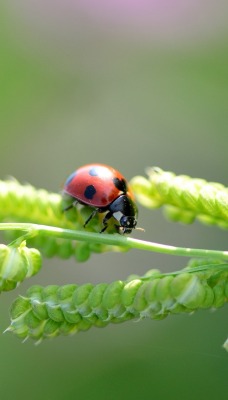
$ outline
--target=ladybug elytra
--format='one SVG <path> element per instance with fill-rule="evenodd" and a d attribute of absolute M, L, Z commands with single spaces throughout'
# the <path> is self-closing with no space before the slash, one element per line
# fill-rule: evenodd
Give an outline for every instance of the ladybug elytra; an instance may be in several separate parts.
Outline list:
<path fill-rule="evenodd" d="M 82 166 L 69 176 L 64 186 L 64 193 L 72 197 L 72 204 L 67 207 L 65 211 L 75 206 L 79 203 L 83 205 L 88 205 L 94 209 L 88 219 L 84 222 L 84 228 L 92 218 L 98 213 L 106 213 L 103 219 L 103 229 L 99 232 L 104 232 L 108 226 L 108 222 L 112 216 L 119 223 L 115 225 L 119 233 L 131 233 L 136 226 L 137 222 L 137 207 L 135 203 L 133 194 L 129 188 L 127 182 L 120 172 L 109 166 L 102 164 L 87 164 L 89 165 Z"/>

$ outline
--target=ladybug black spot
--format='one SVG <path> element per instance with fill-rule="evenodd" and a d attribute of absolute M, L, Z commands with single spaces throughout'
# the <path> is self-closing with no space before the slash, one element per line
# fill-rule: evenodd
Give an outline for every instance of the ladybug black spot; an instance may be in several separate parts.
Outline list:
<path fill-rule="evenodd" d="M 99 175 L 98 172 L 97 168 L 95 167 L 91 168 L 89 171 L 89 175 L 92 176 L 98 176 Z"/>
<path fill-rule="evenodd" d="M 120 180 L 120 179 L 115 177 L 114 179 L 113 177 L 113 182 L 116 188 L 123 192 L 124 193 L 128 192 L 127 191 L 127 185 L 125 180 L 124 179 Z"/>
<path fill-rule="evenodd" d="M 85 190 L 84 193 L 85 198 L 90 200 L 93 199 L 94 195 L 95 195 L 96 191 L 95 187 L 92 185 L 88 185 Z"/>

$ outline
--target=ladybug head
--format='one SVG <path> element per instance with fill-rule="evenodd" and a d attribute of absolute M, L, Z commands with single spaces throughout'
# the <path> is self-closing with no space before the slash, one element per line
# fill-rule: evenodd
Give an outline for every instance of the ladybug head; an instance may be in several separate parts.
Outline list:
<path fill-rule="evenodd" d="M 137 209 L 136 205 L 132 199 L 129 196 L 125 195 L 120 195 L 118 198 L 113 201 L 109 207 L 109 210 L 114 218 L 119 222 L 118 229 L 120 234 L 130 234 L 135 227 L 136 227 L 137 221 Z"/>
<path fill-rule="evenodd" d="M 135 227 L 136 227 L 137 221 L 135 217 L 136 216 L 127 216 L 123 215 L 120 219 L 119 233 L 125 234 L 130 234 Z"/>

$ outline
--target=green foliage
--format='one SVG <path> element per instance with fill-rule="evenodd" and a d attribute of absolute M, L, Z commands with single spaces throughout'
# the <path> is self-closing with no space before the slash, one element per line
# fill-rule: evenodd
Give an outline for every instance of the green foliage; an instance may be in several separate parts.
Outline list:
<path fill-rule="evenodd" d="M 68 335 L 94 327 L 104 327 L 110 323 L 118 323 L 133 319 L 151 318 L 162 319 L 172 314 L 191 313 L 200 309 L 217 308 L 224 306 L 228 298 L 228 256 L 228 251 L 205 250 L 173 247 L 134 239 L 115 234 L 112 225 L 106 234 L 99 234 L 101 219 L 99 215 L 93 219 L 86 231 L 82 226 L 91 211 L 89 207 L 73 208 L 67 214 L 63 211 L 69 200 L 58 194 L 36 189 L 29 185 L 21 185 L 16 181 L 0 181 L 0 229 L 7 231 L 7 237 L 14 241 L 9 245 L 0 245 L 0 291 L 12 290 L 25 279 L 37 273 L 41 267 L 41 255 L 37 247 L 45 257 L 55 256 L 65 259 L 74 256 L 77 261 L 84 262 L 90 257 L 91 252 L 102 253 L 106 251 L 125 251 L 132 248 L 184 256 L 201 257 L 201 259 L 193 259 L 183 270 L 163 275 L 157 270 L 151 270 L 144 276 L 131 276 L 125 281 L 119 281 L 94 285 L 89 283 L 81 285 L 73 284 L 62 286 L 51 285 L 46 287 L 33 286 L 27 291 L 26 296 L 19 296 L 12 304 L 10 313 L 11 323 L 7 330 L 24 339 L 29 337 L 38 341 L 60 335 Z M 209 183 L 204 180 L 175 175 L 157 168 L 148 170 L 149 178 L 135 177 L 131 183 L 138 199 L 144 205 L 151 208 L 165 206 L 167 215 L 174 221 L 190 223 L 196 218 L 200 221 L 228 228 L 228 189 L 218 183 Z"/>

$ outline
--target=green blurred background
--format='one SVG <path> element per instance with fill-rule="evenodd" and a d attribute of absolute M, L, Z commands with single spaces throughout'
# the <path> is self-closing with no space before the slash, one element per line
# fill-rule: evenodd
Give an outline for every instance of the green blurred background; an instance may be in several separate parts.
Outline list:
<path fill-rule="evenodd" d="M 0 114 L 1 155 L 0 162 L 1 180 L 10 175 L 39 187 L 58 192 L 67 175 L 77 167 L 89 162 L 101 162 L 109 164 L 120 170 L 128 179 L 143 172 L 146 166 L 155 165 L 168 170 L 227 184 L 228 67 L 227 22 L 228 3 L 224 1 L 142 1 L 67 0 L 60 2 L 49 0 L 34 2 L 27 0 L 3 0 L 0 6 Z M 227 355 L 221 346 L 227 336 L 227 309 L 223 308 L 215 312 L 203 311 L 191 316 L 174 316 L 162 321 L 131 322 L 102 329 L 95 329 L 67 338 L 58 338 L 35 347 L 32 342 L 22 343 L 10 334 L 1 336 L 0 387 L 1 399 L 48 399 L 136 399 L 140 398 L 173 399 L 227 399 L 228 380 Z M 93 255 L 86 264 L 77 264 L 73 261 L 45 260 L 40 274 L 22 285 L 15 291 L 1 295 L 1 332 L 9 325 L 8 310 L 13 299 L 33 284 L 94 283 L 126 278 L 131 273 L 142 274 L 152 268 L 170 271 L 185 266 L 186 259 L 133 251 L 126 254 Z M 152 212 L 139 207 L 139 225 L 147 231 L 133 235 L 144 239 L 182 246 L 221 249 L 227 249 L 227 232 L 195 223 L 191 226 L 176 225 L 165 221 L 160 210 Z"/>

